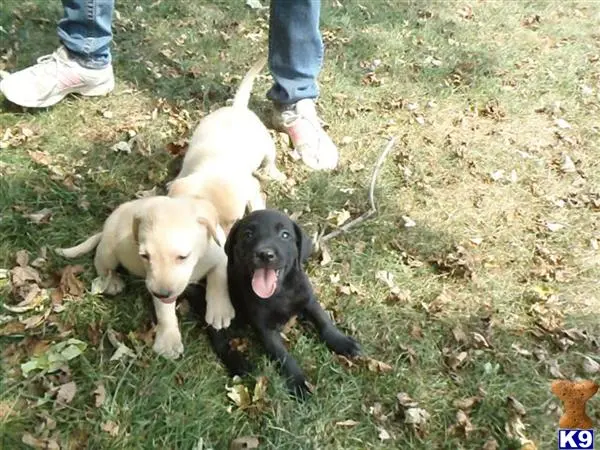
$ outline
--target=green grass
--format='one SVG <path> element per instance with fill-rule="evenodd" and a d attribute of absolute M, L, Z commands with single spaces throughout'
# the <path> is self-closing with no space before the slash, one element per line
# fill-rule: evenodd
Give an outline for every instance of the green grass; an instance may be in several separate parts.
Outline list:
<path fill-rule="evenodd" d="M 583 372 L 584 354 L 598 359 L 600 340 L 600 253 L 590 242 L 600 240 L 599 213 L 600 176 L 598 115 L 600 102 L 599 4 L 592 2 L 473 2 L 470 15 L 461 2 L 324 1 L 322 23 L 327 45 L 320 108 L 342 153 L 340 170 L 328 175 L 309 173 L 292 160 L 280 143 L 279 165 L 296 184 L 292 186 L 267 185 L 270 206 L 302 214 L 299 221 L 311 233 L 336 227 L 329 214 L 346 209 L 355 217 L 368 208 L 366 192 L 373 164 L 389 136 L 398 139 L 380 177 L 376 192 L 379 216 L 327 244 L 333 260 L 323 267 L 315 257 L 308 268 L 322 303 L 359 339 L 368 355 L 393 366 L 390 372 L 374 373 L 363 367 L 346 368 L 309 331 L 292 332 L 293 350 L 316 388 L 314 397 L 303 405 L 289 398 L 273 365 L 257 355 L 259 373 L 268 376 L 268 403 L 257 411 L 241 411 L 228 400 L 226 386 L 232 385 L 193 316 L 182 316 L 185 356 L 174 363 L 156 357 L 138 335 L 148 329 L 152 315 L 141 280 L 129 279 L 125 293 L 111 300 L 87 293 L 30 331 L 0 327 L 0 345 L 3 351 L 0 396 L 0 429 L 2 449 L 23 449 L 22 434 L 55 438 L 63 449 L 226 448 L 236 436 L 259 436 L 261 449 L 344 448 L 479 449 L 491 438 L 503 449 L 521 449 L 521 443 L 504 430 L 516 417 L 506 400 L 513 395 L 526 408 L 524 435 L 540 449 L 555 447 L 558 401 L 549 391 L 553 360 L 567 378 L 600 378 Z M 242 1 L 147 1 L 117 3 L 114 56 L 118 87 L 107 98 L 70 98 L 49 110 L 23 110 L 4 102 L 0 107 L 0 131 L 30 129 L 34 136 L 0 150 L 0 268 L 12 269 L 17 251 L 26 248 L 34 258 L 42 247 L 68 246 L 97 230 L 112 209 L 137 193 L 165 183 L 173 157 L 164 150 L 169 143 L 187 137 L 200 116 L 224 103 L 249 65 L 266 49 L 266 13 L 249 10 Z M 60 2 L 4 2 L 0 9 L 0 69 L 14 71 L 56 48 L 55 22 L 60 16 Z M 70 373 L 22 377 L 19 368 L 44 341 L 59 342 L 72 336 L 88 343 L 87 351 L 69 363 Z M 405 391 L 430 414 L 424 433 L 416 433 L 403 423 L 396 395 Z M 450 429 L 456 421 L 456 400 L 479 395 L 483 398 L 468 414 L 474 428 L 467 437 Z M 120 332 L 125 343 L 141 352 L 136 360 L 108 361 L 114 350 L 107 338 L 109 328 Z M 141 139 L 145 150 L 119 155 L 110 149 L 133 129 Z M 73 379 L 78 389 L 71 404 L 60 407 L 52 397 L 56 387 Z M 251 107 L 264 114 L 269 80 L 265 75 L 257 82 Z M 399 300 L 389 300 L 390 288 L 375 276 L 380 271 L 390 272 L 396 285 L 411 294 Z M 69 263 L 49 252 L 44 279 Z M 94 276 L 91 256 L 76 261 L 86 268 L 80 277 L 88 289 Z M 45 208 L 53 210 L 50 223 L 34 224 L 26 216 Z M 467 352 L 465 364 L 451 371 L 444 356 Z M 381 83 L 364 84 L 365 68 L 380 59 L 374 75 Z M 106 389 L 106 402 L 96 408 L 93 393 L 99 381 Z M 600 425 L 600 395 L 587 406 L 590 416 Z M 31 160 L 30 151 L 48 152 L 51 168 Z M 574 161 L 577 173 L 560 170 L 565 153 Z M 15 303 L 4 279 L 1 302 Z M 467 335 L 466 342 L 457 342 L 452 333 L 459 325 Z M 120 428 L 112 435 L 101 428 L 110 420 Z M 368 411 L 379 402 L 387 420 Z M 359 424 L 348 429 L 335 424 L 350 418 Z M 402 216 L 410 216 L 417 226 L 405 229 Z M 588 338 L 564 333 L 569 329 L 584 330 Z M 558 129 L 555 119 L 565 119 L 573 127 Z M 495 182 L 490 174 L 502 169 L 506 177 Z M 472 332 L 486 337 L 489 347 L 477 342 Z M 551 233 L 547 222 L 566 225 Z M 355 290 L 348 295 L 339 290 L 350 283 Z M 391 438 L 380 441 L 380 429 L 385 429 Z M 550 330 L 536 325 L 552 320 Z M 44 425 L 44 414 L 57 423 Z M 460 276 L 465 266 L 473 277 Z"/>

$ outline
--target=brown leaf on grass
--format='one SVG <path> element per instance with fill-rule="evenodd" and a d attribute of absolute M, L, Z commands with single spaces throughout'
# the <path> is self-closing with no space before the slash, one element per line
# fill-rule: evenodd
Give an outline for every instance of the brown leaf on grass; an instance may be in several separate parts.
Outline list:
<path fill-rule="evenodd" d="M 361 357 L 366 359 L 367 369 L 373 372 L 382 373 L 389 372 L 393 370 L 392 366 L 388 364 L 370 357 L 366 356 L 367 357 Z"/>
<path fill-rule="evenodd" d="M 364 355 L 352 358 L 348 358 L 342 355 L 336 355 L 339 362 L 343 365 L 348 368 L 359 367 L 366 367 L 370 371 L 377 373 L 384 373 L 389 372 L 393 370 L 392 366 L 386 363 Z"/>
<path fill-rule="evenodd" d="M 474 397 L 470 397 L 463 399 L 456 400 L 453 402 L 453 406 L 458 409 L 469 412 L 474 406 L 480 402 L 481 402 L 482 398 L 481 396 L 472 396 Z"/>
<path fill-rule="evenodd" d="M 70 296 L 68 297 L 79 298 L 85 293 L 85 287 L 83 282 L 76 277 L 83 272 L 85 268 L 81 265 L 77 265 L 73 266 L 69 265 L 60 270 L 60 281 L 58 290 L 61 292 L 63 297 Z"/>
<path fill-rule="evenodd" d="M 322 243 L 320 247 L 321 253 L 321 259 L 320 264 L 321 266 L 325 266 L 331 263 L 332 260 L 331 255 L 327 246 L 323 244 Z"/>
<path fill-rule="evenodd" d="M 393 286 L 388 295 L 387 300 L 388 302 L 399 303 L 404 303 L 408 302 L 411 298 L 411 294 L 410 290 L 406 289 L 402 289 L 397 286 Z"/>
<path fill-rule="evenodd" d="M 52 163 L 52 159 L 50 155 L 46 152 L 38 151 L 32 151 L 28 150 L 28 152 L 27 152 L 32 160 L 36 163 L 44 166 L 48 166 Z"/>
<path fill-rule="evenodd" d="M 13 268 L 10 272 L 11 278 L 11 284 L 13 289 L 17 289 L 29 283 L 41 284 L 41 278 L 39 272 L 30 266 L 23 267 L 19 266 Z"/>
<path fill-rule="evenodd" d="M 50 307 L 45 313 L 28 317 L 20 320 L 20 321 L 24 326 L 26 330 L 29 329 L 34 328 L 42 324 L 48 317 L 51 314 L 52 310 Z"/>
<path fill-rule="evenodd" d="M 55 438 L 41 438 L 43 439 L 36 438 L 30 433 L 25 433 L 22 437 L 22 443 L 26 445 L 37 449 L 52 450 L 60 450 L 60 446 Z"/>
<path fill-rule="evenodd" d="M 76 393 L 77 389 L 76 382 L 72 381 L 65 384 L 61 385 L 57 393 L 56 401 L 60 404 L 68 404 L 72 402 Z"/>
<path fill-rule="evenodd" d="M 340 421 L 336 422 L 335 425 L 340 427 L 351 428 L 349 427 L 354 427 L 360 424 L 360 422 L 354 420 L 348 419 L 349 420 Z"/>
<path fill-rule="evenodd" d="M 259 376 L 256 381 L 252 398 L 252 404 L 264 403 L 267 399 L 266 395 L 268 386 L 268 378 L 265 376 Z"/>
<path fill-rule="evenodd" d="M 404 415 L 404 423 L 410 426 L 418 435 L 423 436 L 426 432 L 426 428 L 428 421 L 431 416 L 427 411 L 422 408 L 416 407 L 408 408 L 403 411 Z"/>
<path fill-rule="evenodd" d="M 381 427 L 379 427 L 377 428 L 379 432 L 378 435 L 379 440 L 383 442 L 391 439 L 391 437 L 388 431 Z"/>
<path fill-rule="evenodd" d="M 229 450 L 236 450 L 257 449 L 260 442 L 258 438 L 253 436 L 242 436 L 244 437 L 239 437 L 233 440 L 230 445 Z"/>
<path fill-rule="evenodd" d="M 442 291 L 436 298 L 429 303 L 422 302 L 421 305 L 425 311 L 429 314 L 434 315 L 439 313 L 443 311 L 446 305 L 452 302 L 452 298 L 450 296 L 446 291 Z"/>
<path fill-rule="evenodd" d="M 512 396 L 508 396 L 507 399 L 507 403 L 510 409 L 520 416 L 525 416 L 526 414 L 526 410 L 524 406 L 514 397 Z"/>
<path fill-rule="evenodd" d="M 473 10 L 471 6 L 469 5 L 465 5 L 458 9 L 458 15 L 464 19 L 467 20 L 472 20 L 473 18 Z"/>
<path fill-rule="evenodd" d="M 434 267 L 441 272 L 457 278 L 469 279 L 473 279 L 474 275 L 474 259 L 464 247 L 457 245 L 453 251 L 431 262 Z"/>
<path fill-rule="evenodd" d="M 173 156 L 181 156 L 185 154 L 187 150 L 188 144 L 187 140 L 182 140 L 184 139 L 173 142 L 167 144 L 166 147 L 167 152 Z"/>
<path fill-rule="evenodd" d="M 600 372 L 600 363 L 588 356 L 583 355 L 583 359 L 584 357 L 583 366 L 583 370 L 586 374 L 590 375 L 599 374 Z"/>
<path fill-rule="evenodd" d="M 113 421 L 110 420 L 102 424 L 101 429 L 105 432 L 114 437 L 116 437 L 119 433 L 119 425 Z"/>
<path fill-rule="evenodd" d="M 236 406 L 241 409 L 245 409 L 249 407 L 251 403 L 251 399 L 250 394 L 246 386 L 242 384 L 236 384 L 231 387 L 226 386 L 227 393 L 227 397 L 232 401 L 233 401 Z"/>
<path fill-rule="evenodd" d="M 24 215 L 33 223 L 37 225 L 46 223 L 50 222 L 52 215 L 52 210 L 49 208 L 45 208 L 34 213 Z"/>
<path fill-rule="evenodd" d="M 29 263 L 29 253 L 25 250 L 20 250 L 15 253 L 15 260 L 19 267 L 27 267 Z"/>
<path fill-rule="evenodd" d="M 403 392 L 397 394 L 397 399 L 400 406 L 404 408 L 409 408 L 418 406 L 418 402 L 417 402 L 413 399 L 407 393 Z"/>
<path fill-rule="evenodd" d="M 538 27 L 541 22 L 541 17 L 537 14 L 533 14 L 535 15 L 528 16 L 523 19 L 521 23 L 524 27 L 538 28 Z"/>
<path fill-rule="evenodd" d="M 368 411 L 369 415 L 373 416 L 373 418 L 379 422 L 384 422 L 388 420 L 388 416 L 383 412 L 383 407 L 381 403 L 377 402 L 370 407 L 369 407 Z"/>
<path fill-rule="evenodd" d="M 458 344 L 463 344 L 467 342 L 467 336 L 460 325 L 457 325 L 452 331 L 453 336 L 455 340 Z"/>
<path fill-rule="evenodd" d="M 499 446 L 496 440 L 492 438 L 489 438 L 484 444 L 482 448 L 482 450 L 498 450 Z"/>
<path fill-rule="evenodd" d="M 512 439 L 518 440 L 521 446 L 521 450 L 536 450 L 537 448 L 533 442 L 525 436 L 525 431 L 526 427 L 521 420 L 519 416 L 513 416 L 505 425 L 505 432 L 507 436 Z"/>
<path fill-rule="evenodd" d="M 104 383 L 98 383 L 96 389 L 93 391 L 95 407 L 97 408 L 101 407 L 104 403 L 106 399 L 106 390 L 103 384 Z"/>
<path fill-rule="evenodd" d="M 229 346 L 231 350 L 236 351 L 242 353 L 247 353 L 249 345 L 249 342 L 247 338 L 234 338 L 229 341 Z"/>
<path fill-rule="evenodd" d="M 456 413 L 456 423 L 450 427 L 450 431 L 455 434 L 464 436 L 468 440 L 470 433 L 475 429 L 465 411 L 459 409 Z"/>
<path fill-rule="evenodd" d="M 394 279 L 394 275 L 390 272 L 384 270 L 376 271 L 375 278 L 378 280 L 382 282 L 388 286 L 390 288 L 394 288 L 395 286 Z"/>
<path fill-rule="evenodd" d="M 413 325 L 411 328 L 410 334 L 412 338 L 416 339 L 420 339 L 423 338 L 423 332 L 422 328 L 418 325 L 417 324 L 413 324 Z"/>
<path fill-rule="evenodd" d="M 446 353 L 445 357 L 446 363 L 451 370 L 455 372 L 462 366 L 464 365 L 468 358 L 468 353 L 464 351 L 458 353 L 458 354 L 454 353 L 450 353 L 449 349 L 444 349 Z"/>

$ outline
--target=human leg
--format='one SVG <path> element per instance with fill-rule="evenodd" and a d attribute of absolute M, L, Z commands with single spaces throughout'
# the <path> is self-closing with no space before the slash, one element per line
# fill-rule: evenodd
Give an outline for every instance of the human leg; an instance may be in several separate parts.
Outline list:
<path fill-rule="evenodd" d="M 317 78 L 322 66 L 323 52 L 323 45 L 319 27 L 321 0 L 272 0 L 270 14 L 269 45 L 269 66 L 274 79 L 274 84 L 267 94 L 268 98 L 274 102 L 275 106 L 273 121 L 275 126 L 289 135 L 296 150 L 300 153 L 305 164 L 314 169 L 334 169 L 338 161 L 338 153 L 336 147 L 323 129 L 317 114 L 314 102 L 319 93 Z"/>
<path fill-rule="evenodd" d="M 36 64 L 5 77 L 0 83 L 0 90 L 10 102 L 26 107 L 49 107 L 59 102 L 71 92 L 87 96 L 105 95 L 114 89 L 114 78 L 110 53 L 110 43 L 112 39 L 111 26 L 114 0 L 63 0 L 64 16 L 58 27 L 58 34 L 63 45 L 52 54 L 40 57 Z"/>

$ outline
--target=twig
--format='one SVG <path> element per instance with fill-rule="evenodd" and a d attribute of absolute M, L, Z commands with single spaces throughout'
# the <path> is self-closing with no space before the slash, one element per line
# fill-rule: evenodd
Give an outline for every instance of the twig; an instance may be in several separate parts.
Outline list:
<path fill-rule="evenodd" d="M 379 173 L 385 159 L 395 144 L 395 136 L 389 139 L 387 144 L 379 156 L 372 174 L 368 196 L 369 200 L 370 209 L 360 216 L 345 224 L 339 228 L 321 237 L 320 241 L 324 242 L 340 235 L 346 232 L 351 228 L 375 215 L 377 212 L 374 196 L 374 191 Z"/>

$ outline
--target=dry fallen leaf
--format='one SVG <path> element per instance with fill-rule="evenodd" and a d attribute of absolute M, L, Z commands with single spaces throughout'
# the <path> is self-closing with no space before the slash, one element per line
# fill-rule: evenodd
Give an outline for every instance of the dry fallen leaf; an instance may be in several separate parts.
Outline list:
<path fill-rule="evenodd" d="M 15 260 L 18 265 L 22 267 L 24 267 L 28 266 L 29 262 L 29 255 L 27 251 L 28 250 L 20 250 L 15 253 Z"/>
<path fill-rule="evenodd" d="M 97 388 L 94 390 L 93 394 L 95 399 L 95 407 L 97 408 L 101 407 L 104 403 L 106 399 L 106 391 L 104 386 L 103 383 L 98 383 Z"/>
<path fill-rule="evenodd" d="M 394 276 L 393 274 L 387 271 L 377 271 L 375 275 L 376 279 L 381 281 L 386 284 L 389 288 L 394 288 L 395 284 L 393 280 Z"/>
<path fill-rule="evenodd" d="M 379 430 L 378 436 L 381 442 L 385 441 L 391 439 L 391 437 L 389 433 L 384 428 L 380 427 L 378 427 L 378 432 Z"/>
<path fill-rule="evenodd" d="M 102 424 L 101 429 L 110 435 L 114 437 L 118 435 L 119 433 L 119 425 L 117 424 L 113 421 L 110 420 Z"/>
<path fill-rule="evenodd" d="M 462 410 L 458 410 L 456 414 L 456 423 L 451 428 L 455 433 L 459 434 L 463 434 L 465 438 L 469 439 L 468 438 L 470 434 L 474 429 L 474 427 L 471 422 L 467 414 Z"/>
<path fill-rule="evenodd" d="M 242 384 L 235 384 L 233 387 L 226 386 L 227 393 L 227 397 L 234 402 L 236 406 L 241 409 L 247 408 L 251 403 L 251 399 L 247 387 Z"/>
<path fill-rule="evenodd" d="M 345 427 L 353 427 L 360 424 L 360 422 L 354 420 L 348 419 L 349 420 L 340 421 L 335 423 L 336 426 Z"/>
<path fill-rule="evenodd" d="M 567 154 L 563 154 L 563 161 L 561 167 L 562 172 L 566 173 L 570 173 L 578 171 L 577 170 L 573 161 Z"/>
<path fill-rule="evenodd" d="M 453 402 L 453 406 L 460 410 L 467 411 L 471 410 L 474 406 L 482 400 L 482 398 L 478 396 L 472 396 L 474 397 L 470 397 L 463 399 L 456 400 Z"/>
<path fill-rule="evenodd" d="M 401 217 L 403 221 L 403 226 L 406 228 L 411 228 L 416 226 L 416 222 L 408 216 L 404 215 Z"/>
<path fill-rule="evenodd" d="M 31 447 L 39 449 L 48 450 L 60 450 L 60 446 L 57 441 L 54 437 L 50 438 L 46 438 L 40 439 L 36 438 L 29 433 L 25 433 L 22 437 L 22 443 Z"/>
<path fill-rule="evenodd" d="M 508 396 L 507 399 L 508 406 L 517 414 L 520 416 L 525 416 L 526 414 L 526 410 L 524 406 L 514 397 L 512 396 Z"/>
<path fill-rule="evenodd" d="M 388 364 L 369 357 L 368 356 L 366 357 L 362 357 L 366 359 L 367 363 L 367 367 L 370 371 L 383 373 L 392 371 L 392 366 Z"/>
<path fill-rule="evenodd" d="M 59 404 L 67 404 L 71 403 L 76 393 L 77 389 L 76 383 L 72 380 L 71 382 L 61 385 L 58 391 L 56 399 Z"/>
<path fill-rule="evenodd" d="M 571 124 L 570 124 L 565 120 L 561 118 L 557 118 L 554 122 L 556 126 L 562 129 L 568 129 L 572 128 Z"/>
<path fill-rule="evenodd" d="M 85 291 L 85 287 L 83 282 L 77 278 L 77 274 L 83 273 L 84 267 L 80 265 L 76 265 L 74 266 L 68 265 L 61 270 L 61 275 L 59 289 L 63 296 L 70 296 L 76 298 L 81 297 Z"/>
<path fill-rule="evenodd" d="M 230 445 L 229 450 L 236 450 L 257 449 L 259 446 L 259 438 L 252 436 L 242 436 L 244 437 L 239 437 L 233 440 Z"/>
<path fill-rule="evenodd" d="M 468 357 L 468 353 L 464 351 L 457 354 L 452 354 L 447 357 L 447 363 L 450 368 L 452 371 L 456 371 L 464 364 Z"/>
<path fill-rule="evenodd" d="M 467 336 L 466 334 L 460 326 L 456 326 L 452 331 L 453 336 L 455 340 L 458 344 L 462 344 L 467 342 Z"/>
<path fill-rule="evenodd" d="M 49 208 L 45 208 L 41 210 L 34 213 L 24 215 L 28 218 L 29 218 L 32 223 L 36 224 L 40 224 L 47 223 L 50 221 L 52 214 L 52 210 Z"/>
<path fill-rule="evenodd" d="M 499 446 L 496 440 L 492 438 L 491 438 L 487 440 L 482 448 L 482 450 L 498 450 Z"/>
<path fill-rule="evenodd" d="M 46 166 L 50 165 L 52 161 L 51 157 L 47 152 L 37 151 L 28 151 L 28 153 L 31 159 L 38 164 L 45 166 Z"/>
<path fill-rule="evenodd" d="M 558 231 L 564 228 L 566 226 L 564 225 L 559 223 L 547 222 L 546 225 L 549 231 L 554 232 Z"/>
<path fill-rule="evenodd" d="M 596 374 L 600 373 L 600 363 L 599 363 L 590 357 L 588 356 L 583 356 L 584 358 L 583 367 L 583 371 L 587 374 L 593 375 Z"/>

